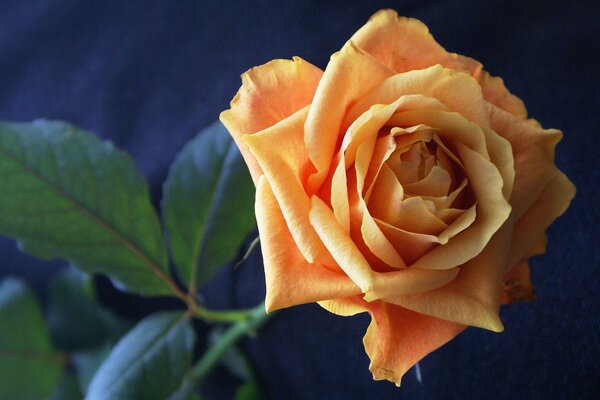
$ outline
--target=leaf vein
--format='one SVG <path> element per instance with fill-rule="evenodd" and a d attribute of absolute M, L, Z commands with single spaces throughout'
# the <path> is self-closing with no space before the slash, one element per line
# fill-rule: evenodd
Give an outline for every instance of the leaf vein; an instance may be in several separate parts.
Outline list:
<path fill-rule="evenodd" d="M 48 188 L 58 196 L 64 199 L 91 219 L 95 223 L 111 235 L 115 237 L 127 250 L 142 261 L 156 276 L 167 284 L 171 288 L 175 287 L 174 283 L 169 279 L 158 265 L 158 264 L 145 255 L 142 251 L 119 232 L 102 220 L 91 210 L 74 198 L 72 194 L 62 188 L 58 190 L 42 175 L 32 167 L 24 160 L 22 161 L 12 153 L 1 147 L 0 152 L 13 162 L 14 164 L 19 165 L 35 178 L 45 184 Z M 24 151 L 22 141 L 17 141 L 20 145 L 22 151 Z"/>

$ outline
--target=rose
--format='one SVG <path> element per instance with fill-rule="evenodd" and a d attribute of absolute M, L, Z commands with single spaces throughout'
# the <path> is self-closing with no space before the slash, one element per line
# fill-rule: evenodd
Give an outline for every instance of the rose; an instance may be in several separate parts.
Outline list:
<path fill-rule="evenodd" d="M 240 148 L 257 187 L 256 211 L 265 265 L 267 311 L 315 301 L 329 311 L 343 316 L 368 311 L 373 319 L 363 340 L 374 379 L 387 379 L 399 384 L 403 373 L 425 355 L 457 335 L 468 325 L 502 332 L 503 327 L 498 315 L 500 304 L 533 297 L 527 258 L 545 251 L 545 229 L 565 210 L 574 194 L 574 186 L 554 165 L 554 147 L 563 134 L 558 130 L 544 130 L 536 121 L 528 119 L 524 104 L 506 89 L 501 79 L 489 75 L 476 60 L 446 52 L 417 20 L 398 17 L 394 11 L 384 10 L 375 14 L 331 59 L 324 72 L 300 58 L 273 61 L 244 73 L 240 90 L 221 117 Z"/>

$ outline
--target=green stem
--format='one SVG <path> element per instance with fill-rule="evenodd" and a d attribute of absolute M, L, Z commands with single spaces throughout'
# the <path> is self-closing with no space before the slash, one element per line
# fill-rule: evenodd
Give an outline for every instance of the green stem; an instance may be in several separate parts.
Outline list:
<path fill-rule="evenodd" d="M 252 318 L 252 314 L 255 309 L 229 310 L 210 310 L 197 306 L 193 311 L 194 315 L 208 323 L 233 322 L 237 322 L 246 321 Z M 263 305 L 263 312 L 264 310 L 264 303 Z"/>
<path fill-rule="evenodd" d="M 184 400 L 188 398 L 195 388 L 207 375 L 230 347 L 246 335 L 260 328 L 274 313 L 268 314 L 265 311 L 265 305 L 262 303 L 257 306 L 247 311 L 246 314 L 247 318 L 239 321 L 230 326 L 225 332 L 218 342 L 214 345 L 205 353 L 191 370 L 185 375 L 181 385 L 177 392 L 170 397 L 169 400 Z"/>

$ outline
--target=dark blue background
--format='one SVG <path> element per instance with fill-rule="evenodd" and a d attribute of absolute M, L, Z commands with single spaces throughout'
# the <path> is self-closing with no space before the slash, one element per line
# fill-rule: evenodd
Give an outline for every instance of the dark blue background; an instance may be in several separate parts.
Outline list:
<path fill-rule="evenodd" d="M 245 343 L 268 395 L 274 399 L 514 399 L 584 399 L 600 392 L 600 345 L 598 207 L 600 176 L 598 170 L 600 113 L 600 1 L 473 1 L 451 2 L 417 1 L 296 1 L 292 2 L 148 1 L 131 2 L 55 0 L 51 1 L 1 1 L 0 6 L 0 119 L 26 121 L 41 117 L 67 120 L 93 131 L 132 153 L 140 170 L 149 179 L 155 203 L 160 197 L 161 183 L 177 151 L 199 129 L 213 122 L 240 86 L 240 72 L 274 58 L 302 57 L 323 68 L 329 58 L 378 8 L 393 7 L 402 15 L 421 18 L 444 48 L 479 59 L 492 74 L 502 76 L 510 89 L 525 101 L 530 113 L 546 127 L 561 128 L 566 134 L 557 151 L 557 163 L 577 185 L 578 193 L 568 212 L 549 230 L 549 253 L 532 261 L 538 301 L 502 309 L 506 330 L 502 335 L 472 328 L 421 362 L 423 384 L 417 382 L 413 371 L 408 372 L 400 389 L 386 382 L 372 382 L 361 342 L 369 317 L 338 318 L 311 304 L 281 312 L 257 339 Z M 259 252 L 239 272 L 224 269 L 205 292 L 213 307 L 249 306 L 258 303 L 265 293 Z M 0 275 L 14 274 L 26 277 L 39 291 L 58 262 L 40 262 L 18 252 L 11 241 L 0 238 Z M 123 297 L 105 288 L 104 299 L 125 312 L 140 315 L 157 304 Z"/>

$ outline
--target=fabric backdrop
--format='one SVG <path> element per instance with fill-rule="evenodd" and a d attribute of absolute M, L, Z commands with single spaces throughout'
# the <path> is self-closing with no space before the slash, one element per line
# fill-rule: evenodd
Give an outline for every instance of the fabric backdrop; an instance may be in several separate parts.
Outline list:
<path fill-rule="evenodd" d="M 424 21 L 444 48 L 476 58 L 493 74 L 503 77 L 510 90 L 524 100 L 530 113 L 546 127 L 562 128 L 566 135 L 557 148 L 557 164 L 577 185 L 578 193 L 568 212 L 551 227 L 547 254 L 531 262 L 538 301 L 504 308 L 500 313 L 507 329 L 501 334 L 471 328 L 421 362 L 422 383 L 416 381 L 414 370 L 408 372 L 400 389 L 387 382 L 372 382 L 361 340 L 369 320 L 367 315 L 344 318 L 331 315 L 313 303 L 280 312 L 256 339 L 243 342 L 270 399 L 584 399 L 600 393 L 599 228 L 598 127 L 600 123 L 600 2 L 594 1 L 331 1 L 145 1 L 5 0 L 0 3 L 0 119 L 25 122 L 39 117 L 72 121 L 132 153 L 140 170 L 149 179 L 155 204 L 161 196 L 161 183 L 179 148 L 199 130 L 216 119 L 238 89 L 242 71 L 273 59 L 298 55 L 324 69 L 329 58 L 378 9 L 388 7 Z M 226 266 L 204 291 L 211 307 L 243 307 L 257 304 L 264 296 L 264 278 L 259 251 L 237 272 Z M 62 261 L 40 262 L 19 252 L 11 240 L 0 239 L 0 278 L 9 275 L 23 276 L 41 293 L 51 273 L 63 265 Z M 103 300 L 113 308 L 138 318 L 164 303 L 122 295 L 101 281 Z M 229 379 L 214 374 L 206 389 L 216 398 L 230 398 Z"/>

